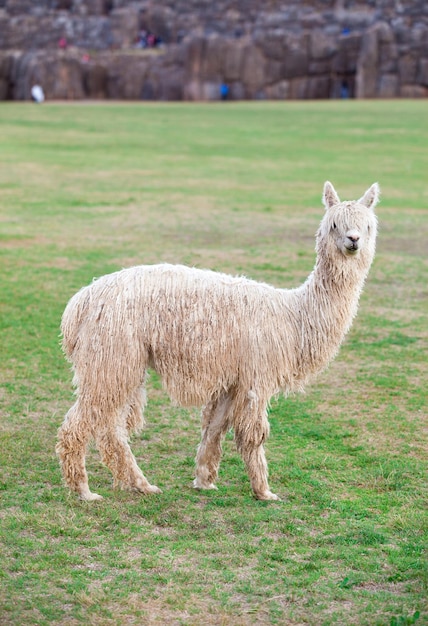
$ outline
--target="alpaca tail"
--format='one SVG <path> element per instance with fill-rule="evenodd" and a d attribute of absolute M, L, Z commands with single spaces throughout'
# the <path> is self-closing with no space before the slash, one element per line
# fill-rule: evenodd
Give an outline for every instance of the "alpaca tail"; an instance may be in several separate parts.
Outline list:
<path fill-rule="evenodd" d="M 65 355 L 70 360 L 72 360 L 72 356 L 78 341 L 78 337 L 82 322 L 87 315 L 90 302 L 90 297 L 88 288 L 84 287 L 71 298 L 64 311 L 61 322 L 62 347 Z"/>

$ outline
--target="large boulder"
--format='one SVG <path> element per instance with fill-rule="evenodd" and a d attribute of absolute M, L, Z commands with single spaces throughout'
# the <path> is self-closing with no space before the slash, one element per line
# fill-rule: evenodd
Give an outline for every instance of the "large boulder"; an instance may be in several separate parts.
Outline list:
<path fill-rule="evenodd" d="M 309 39 L 309 50 L 311 61 L 317 61 L 331 58 L 337 53 L 338 45 L 337 38 L 331 34 L 327 33 L 321 28 L 316 28 L 310 32 Z"/>
<path fill-rule="evenodd" d="M 247 43 L 243 50 L 243 61 L 241 71 L 241 80 L 245 87 L 246 97 L 251 99 L 260 97 L 264 86 L 266 66 L 266 60 L 259 48 L 258 48 L 251 43 Z"/>
<path fill-rule="evenodd" d="M 414 45 L 409 45 L 408 41 L 400 53 L 401 22 L 397 33 L 388 23 L 379 22 L 366 31 L 363 37 L 362 44 L 357 64 L 356 85 L 356 97 L 363 98 L 382 97 L 389 98 L 398 96 L 415 97 L 422 97 L 425 92 L 421 83 L 421 56 L 425 49 L 421 44 L 424 35 L 428 33 L 423 26 L 414 31 Z"/>
<path fill-rule="evenodd" d="M 419 85 L 424 87 L 428 87 L 428 57 L 424 58 L 421 58 L 419 62 L 419 68 L 418 72 L 417 81 Z"/>
<path fill-rule="evenodd" d="M 371 98 L 377 95 L 379 71 L 379 47 L 378 26 L 374 26 L 365 33 L 362 40 L 362 45 L 357 63 L 356 84 L 356 98 Z"/>
<path fill-rule="evenodd" d="M 12 80 L 14 84 L 14 99 L 23 100 L 31 98 L 31 87 L 36 84 L 42 86 L 46 99 L 80 99 L 85 96 L 82 66 L 77 58 L 57 52 L 35 52 L 28 52 L 15 57 L 12 64 Z"/>
<path fill-rule="evenodd" d="M 418 71 L 419 60 L 414 53 L 409 53 L 402 55 L 398 61 L 398 72 L 401 85 L 402 84 L 411 84 L 416 82 L 417 75 Z"/>
<path fill-rule="evenodd" d="M 291 78 L 307 76 L 309 72 L 309 53 L 310 35 L 306 32 L 301 33 L 303 34 L 297 35 L 288 32 L 284 42 L 284 78 Z"/>
<path fill-rule="evenodd" d="M 103 99 L 108 97 L 108 68 L 97 60 L 93 62 L 88 61 L 84 64 L 83 75 L 83 80 L 85 96 L 91 99 Z"/>
<path fill-rule="evenodd" d="M 138 100 L 143 98 L 143 91 L 150 62 L 147 56 L 122 53 L 118 53 L 104 58 L 107 69 L 107 97 L 114 99 L 123 99 Z"/>
<path fill-rule="evenodd" d="M 242 74 L 243 61 L 245 52 L 245 42 L 241 39 L 226 39 L 224 42 L 223 74 L 224 80 L 228 83 L 232 83 L 238 81 L 240 81 Z"/>
<path fill-rule="evenodd" d="M 5 52 L 0 52 L 0 100 L 6 100 L 12 98 L 12 86 L 10 82 L 13 59 L 13 55 L 9 53 Z"/>
<path fill-rule="evenodd" d="M 385 73 L 380 76 L 378 88 L 378 97 L 385 98 L 396 98 L 399 94 L 399 82 L 397 74 L 391 74 Z"/>

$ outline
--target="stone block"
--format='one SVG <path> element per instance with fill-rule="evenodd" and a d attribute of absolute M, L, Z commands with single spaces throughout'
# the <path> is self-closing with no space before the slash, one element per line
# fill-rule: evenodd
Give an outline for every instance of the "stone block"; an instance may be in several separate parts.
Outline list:
<path fill-rule="evenodd" d="M 377 96 L 378 72 L 379 53 L 378 38 L 378 31 L 374 28 L 370 28 L 363 37 L 360 53 L 357 61 L 356 84 L 356 98 L 370 98 Z"/>
<path fill-rule="evenodd" d="M 306 90 L 306 98 L 313 99 L 327 99 L 331 97 L 331 81 L 329 76 L 321 76 L 317 77 L 310 77 L 308 80 Z"/>
<path fill-rule="evenodd" d="M 422 58 L 419 62 L 419 67 L 417 81 L 419 84 L 425 87 L 428 87 L 428 58 Z"/>
<path fill-rule="evenodd" d="M 209 82 L 222 80 L 223 68 L 225 65 L 226 51 L 224 38 L 220 37 L 211 37 L 206 40 L 206 44 L 203 49 L 204 53 L 201 66 L 201 75 Z"/>
<path fill-rule="evenodd" d="M 198 79 L 193 79 L 186 83 L 183 90 L 183 97 L 185 100 L 198 101 L 205 101 L 220 100 L 220 81 L 206 81 Z"/>
<path fill-rule="evenodd" d="M 290 83 L 286 80 L 282 80 L 275 84 L 270 85 L 266 87 L 266 98 L 274 100 L 284 100 L 289 99 L 290 91 Z"/>
<path fill-rule="evenodd" d="M 428 98 L 428 88 L 420 85 L 416 85 L 412 84 L 413 85 L 401 85 L 399 95 L 405 98 Z"/>
<path fill-rule="evenodd" d="M 377 34 L 379 43 L 383 44 L 394 43 L 395 41 L 395 36 L 393 31 L 390 25 L 387 22 L 381 21 L 377 23 L 373 27 Z"/>
<path fill-rule="evenodd" d="M 308 73 L 309 76 L 312 76 L 328 74 L 332 69 L 332 59 L 322 59 L 320 60 L 312 60 L 309 62 Z"/>
<path fill-rule="evenodd" d="M 150 59 L 146 56 L 128 54 L 124 54 L 111 55 L 110 61 L 107 66 L 108 73 L 107 76 L 107 94 L 109 98 L 116 99 L 127 99 L 136 100 L 141 99 L 150 61 Z"/>
<path fill-rule="evenodd" d="M 179 101 L 183 99 L 185 81 L 184 70 L 176 66 L 170 66 L 164 67 L 161 63 L 156 70 L 157 84 L 157 98 L 162 101 Z"/>
<path fill-rule="evenodd" d="M 426 50 L 428 38 L 428 24 L 423 22 L 416 22 L 410 32 L 412 46 L 420 50 Z"/>
<path fill-rule="evenodd" d="M 195 77 L 185 83 L 183 90 L 183 99 L 187 101 L 200 101 L 202 97 L 202 89 L 200 79 Z"/>
<path fill-rule="evenodd" d="M 284 69 L 284 65 L 282 62 L 270 59 L 272 60 L 266 60 L 265 84 L 267 85 L 277 83 L 283 79 L 285 71 Z"/>
<path fill-rule="evenodd" d="M 0 52 L 0 78 L 4 79 L 8 79 L 10 75 L 12 59 L 11 54 L 7 52 Z"/>
<path fill-rule="evenodd" d="M 409 53 L 400 57 L 398 61 L 398 72 L 401 85 L 402 84 L 408 84 L 415 83 L 417 78 L 418 68 L 418 58 L 413 54 Z"/>
<path fill-rule="evenodd" d="M 282 61 L 284 54 L 284 49 L 286 33 L 283 29 L 276 29 L 273 31 L 260 31 L 254 39 L 255 46 L 256 44 L 267 59 Z"/>
<path fill-rule="evenodd" d="M 204 58 L 205 58 L 207 43 L 205 38 L 199 36 L 193 37 L 185 43 L 185 67 L 186 71 L 189 76 L 200 76 L 202 72 Z"/>
<path fill-rule="evenodd" d="M 397 73 L 398 51 L 397 46 L 395 42 L 389 42 L 387 43 L 381 43 L 379 51 L 379 68 L 381 72 L 388 73 Z"/>
<path fill-rule="evenodd" d="M 328 35 L 321 29 L 317 29 L 311 32 L 310 37 L 309 52 L 311 60 L 329 59 L 338 51 L 338 43 L 336 38 L 330 35 Z"/>
<path fill-rule="evenodd" d="M 382 74 L 379 79 L 378 92 L 378 97 L 383 98 L 393 98 L 398 96 L 399 90 L 399 82 L 397 74 Z"/>
<path fill-rule="evenodd" d="M 241 79 L 247 91 L 250 95 L 247 97 L 253 97 L 264 85 L 266 60 L 261 51 L 255 45 L 248 44 L 243 51 L 243 59 Z"/>
<path fill-rule="evenodd" d="M 304 76 L 308 74 L 309 66 L 309 55 L 308 50 L 309 34 L 305 33 L 306 34 L 294 35 L 288 35 L 286 39 L 284 51 L 284 78 L 287 79 Z"/>
<path fill-rule="evenodd" d="M 309 83 L 309 79 L 305 77 L 300 77 L 298 78 L 294 78 L 289 81 L 289 98 L 294 100 L 295 99 L 306 99 L 308 96 Z"/>
<path fill-rule="evenodd" d="M 207 101 L 215 101 L 220 100 L 220 81 L 204 81 L 201 85 L 201 94 L 202 100 Z"/>
<path fill-rule="evenodd" d="M 223 79 L 227 82 L 239 81 L 241 74 L 243 62 L 243 58 L 244 46 L 242 40 L 227 40 L 225 43 L 225 50 L 222 69 L 223 73 Z"/>
<path fill-rule="evenodd" d="M 245 89 L 241 81 L 235 81 L 230 84 L 230 89 L 229 93 L 231 101 L 232 100 L 241 100 L 245 99 Z"/>
<path fill-rule="evenodd" d="M 0 101 L 3 101 L 9 99 L 10 95 L 10 86 L 8 81 L 2 78 L 0 78 Z"/>
<path fill-rule="evenodd" d="M 108 75 L 107 68 L 102 64 L 96 62 L 92 63 L 93 62 L 83 65 L 83 76 L 85 96 L 92 99 L 102 99 L 107 97 L 108 91 L 107 87 Z"/>

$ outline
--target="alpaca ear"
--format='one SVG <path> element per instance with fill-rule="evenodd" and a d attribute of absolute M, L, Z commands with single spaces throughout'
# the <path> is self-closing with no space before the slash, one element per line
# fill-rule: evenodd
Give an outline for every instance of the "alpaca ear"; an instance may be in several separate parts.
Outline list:
<path fill-rule="evenodd" d="M 362 204 L 368 208 L 374 209 L 379 200 L 380 193 L 380 189 L 378 183 L 374 183 L 365 193 L 358 201 L 359 204 Z"/>
<path fill-rule="evenodd" d="M 327 180 L 324 185 L 323 195 L 322 200 L 324 204 L 326 209 L 328 209 L 335 205 L 340 203 L 340 200 L 332 184 Z"/>

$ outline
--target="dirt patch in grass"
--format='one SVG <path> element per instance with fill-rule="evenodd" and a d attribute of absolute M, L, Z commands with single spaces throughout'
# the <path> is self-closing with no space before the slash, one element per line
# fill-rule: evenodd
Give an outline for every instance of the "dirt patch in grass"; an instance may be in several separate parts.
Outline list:
<path fill-rule="evenodd" d="M 1 247 L 4 249 L 15 249 L 28 248 L 33 246 L 42 244 L 46 243 L 46 239 L 44 242 L 42 238 L 18 237 L 12 238 L 14 237 L 8 237 L 7 241 L 1 241 Z"/>
<path fill-rule="evenodd" d="M 180 626 L 184 624 L 190 626 L 246 626 L 250 624 L 272 624 L 267 609 L 264 605 L 246 612 L 238 608 L 228 611 L 224 610 L 213 600 L 202 601 L 198 596 L 191 597 L 185 601 L 185 608 L 174 608 L 174 604 L 183 605 L 183 600 L 173 590 L 167 588 L 162 591 L 162 597 L 151 599 L 145 599 L 135 594 L 126 599 L 126 606 L 106 602 L 106 607 L 113 616 L 112 623 L 117 623 L 118 619 L 125 621 L 128 615 L 140 615 L 141 622 L 148 626 L 159 625 Z M 110 623 L 94 617 L 89 623 L 95 626 Z M 294 622 L 286 622 L 292 626 Z"/>
<path fill-rule="evenodd" d="M 408 582 L 386 582 L 380 583 L 366 582 L 355 585 L 359 588 L 373 593 L 384 592 L 396 595 L 401 595 L 405 593 L 408 589 Z"/>

